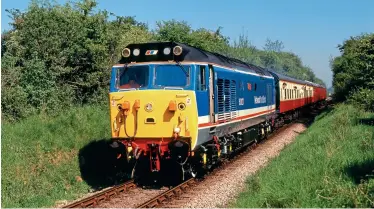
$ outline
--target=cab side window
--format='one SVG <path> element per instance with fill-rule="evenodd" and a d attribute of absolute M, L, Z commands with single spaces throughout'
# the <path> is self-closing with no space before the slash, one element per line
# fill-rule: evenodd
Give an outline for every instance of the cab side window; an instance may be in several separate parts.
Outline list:
<path fill-rule="evenodd" d="M 196 81 L 197 90 L 202 91 L 203 91 L 207 90 L 206 81 L 206 66 L 199 66 L 197 70 L 197 83 Z"/>

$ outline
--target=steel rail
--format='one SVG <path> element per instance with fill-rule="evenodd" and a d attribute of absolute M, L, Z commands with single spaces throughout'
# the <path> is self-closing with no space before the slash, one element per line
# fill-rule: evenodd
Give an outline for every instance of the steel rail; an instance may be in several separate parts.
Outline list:
<path fill-rule="evenodd" d="M 82 208 L 95 207 L 101 203 L 102 202 L 110 199 L 120 194 L 128 191 L 136 187 L 136 185 L 133 180 L 131 180 L 119 185 L 112 188 L 110 188 L 88 197 L 69 204 L 62 207 L 63 208 Z"/>
<path fill-rule="evenodd" d="M 190 179 L 184 182 L 179 185 L 172 188 L 162 193 L 143 203 L 137 206 L 136 208 L 153 208 L 164 203 L 166 201 L 179 196 L 183 193 L 187 191 L 192 186 L 196 183 L 196 180 L 194 178 L 190 178 Z"/>

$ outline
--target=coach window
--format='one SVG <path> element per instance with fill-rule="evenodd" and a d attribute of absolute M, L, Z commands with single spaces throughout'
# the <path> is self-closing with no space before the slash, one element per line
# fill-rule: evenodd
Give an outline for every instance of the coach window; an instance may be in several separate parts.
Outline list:
<path fill-rule="evenodd" d="M 199 69 L 197 79 L 197 90 L 204 91 L 206 90 L 206 79 L 205 68 L 206 70 L 205 66 L 199 66 Z"/>
<path fill-rule="evenodd" d="M 286 90 L 287 96 L 286 94 L 286 99 L 289 99 L 289 90 L 287 89 L 286 88 L 287 92 Z"/>
<path fill-rule="evenodd" d="M 284 99 L 286 99 L 286 89 L 284 89 Z"/>

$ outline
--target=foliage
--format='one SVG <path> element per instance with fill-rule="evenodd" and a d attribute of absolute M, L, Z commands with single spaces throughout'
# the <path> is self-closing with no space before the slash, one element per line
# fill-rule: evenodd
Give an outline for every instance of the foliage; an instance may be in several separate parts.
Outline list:
<path fill-rule="evenodd" d="M 110 68 L 112 64 L 116 62 L 120 53 L 120 44 L 124 42 L 120 35 L 139 30 L 146 30 L 145 25 L 138 24 L 133 18 L 125 17 L 116 17 L 114 21 L 109 21 L 109 14 L 105 11 L 94 12 L 96 1 L 86 0 L 75 4 L 57 5 L 46 2 L 32 2 L 25 13 L 15 10 L 10 11 L 13 21 L 13 29 L 5 34 L 2 38 L 2 45 L 5 46 L 2 52 L 2 111 L 6 119 L 14 119 L 24 117 L 36 112 L 44 112 L 53 113 L 75 104 L 85 104 L 106 102 Z M 128 36 L 126 41 L 132 41 Z"/>
<path fill-rule="evenodd" d="M 374 109 L 374 89 L 372 89 L 360 87 L 359 89 L 355 89 L 355 90 L 351 92 L 351 94 L 348 98 L 348 102 L 356 105 L 364 109 L 370 110 L 373 111 Z"/>
<path fill-rule="evenodd" d="M 76 105 L 106 103 L 111 66 L 119 60 L 123 47 L 129 43 L 155 41 L 173 41 L 186 43 L 206 50 L 223 54 L 257 65 L 275 70 L 297 78 L 319 83 L 323 83 L 320 79 L 316 78 L 312 70 L 304 66 L 298 56 L 292 53 L 282 51 L 284 47 L 281 41 L 273 41 L 267 39 L 264 51 L 258 49 L 250 44 L 248 37 L 242 35 L 233 44 L 229 44 L 229 38 L 221 34 L 221 27 L 214 31 L 201 28 L 194 30 L 187 22 L 174 20 L 157 22 L 157 28 L 151 32 L 144 23 L 137 22 L 133 17 L 117 16 L 106 11 L 96 10 L 97 4 L 95 0 L 82 0 L 75 3 L 69 3 L 61 5 L 44 0 L 42 1 L 32 1 L 25 13 L 15 9 L 8 11 L 13 20 L 11 30 L 5 32 L 2 36 L 2 114 L 4 119 L 12 121 L 43 112 L 50 114 L 57 114 L 62 110 Z"/>
<path fill-rule="evenodd" d="M 361 103 L 365 109 L 372 109 L 374 103 L 364 100 L 374 97 L 374 33 L 371 34 L 365 34 L 351 38 L 343 43 L 344 44 L 338 46 L 342 55 L 332 60 L 331 64 L 333 75 L 334 96 L 337 101 L 343 101 L 347 99 L 351 102 Z"/>
<path fill-rule="evenodd" d="M 220 27 L 216 32 L 212 32 L 206 29 L 202 28 L 195 30 L 191 29 L 193 28 L 184 21 L 169 20 L 171 21 L 161 21 L 157 22 L 157 28 L 154 32 L 157 41 L 173 41 L 181 43 L 185 43 L 195 47 L 201 48 L 208 51 L 217 52 L 221 52 L 228 47 L 228 39 L 220 33 Z"/>
<path fill-rule="evenodd" d="M 279 41 L 280 40 L 272 41 L 269 39 L 267 39 L 265 45 L 264 50 L 267 51 L 280 52 L 284 49 L 284 45 L 283 42 Z"/>
<path fill-rule="evenodd" d="M 297 137 L 294 142 L 286 147 L 277 158 L 271 160 L 269 164 L 254 175 L 248 178 L 246 190 L 240 194 L 237 200 L 231 203 L 231 207 L 238 208 L 258 208 L 262 207 L 279 208 L 358 208 L 374 207 L 374 127 L 372 123 L 374 119 L 373 113 L 361 111 L 351 105 L 340 104 L 334 108 L 326 111 L 319 115 L 308 129 Z"/>

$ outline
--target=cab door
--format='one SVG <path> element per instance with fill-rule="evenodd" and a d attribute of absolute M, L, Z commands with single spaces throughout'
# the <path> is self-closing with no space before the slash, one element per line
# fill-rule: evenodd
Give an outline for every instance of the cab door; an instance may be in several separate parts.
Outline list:
<path fill-rule="evenodd" d="M 209 76 L 210 73 L 207 65 L 196 65 L 196 96 L 198 108 L 199 123 L 202 124 L 209 123 L 211 122 L 210 105 L 210 95 Z"/>

